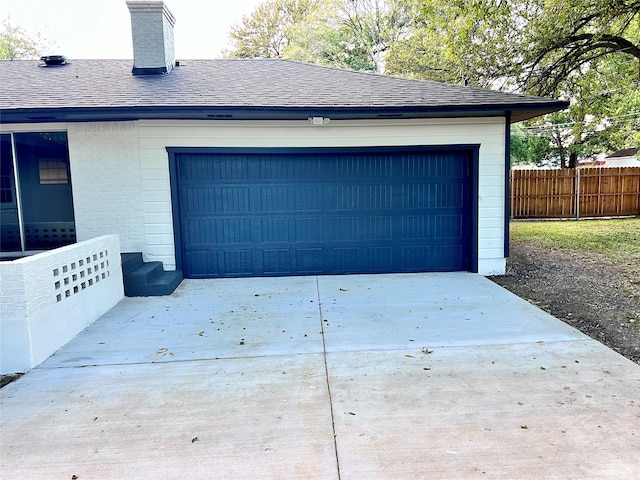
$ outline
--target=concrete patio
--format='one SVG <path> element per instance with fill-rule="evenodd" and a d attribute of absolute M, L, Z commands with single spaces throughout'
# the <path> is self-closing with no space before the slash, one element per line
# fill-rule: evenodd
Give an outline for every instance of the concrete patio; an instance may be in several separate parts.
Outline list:
<path fill-rule="evenodd" d="M 480 276 L 468 273 L 440 274 L 415 274 L 233 279 L 227 280 L 186 280 L 171 297 L 127 298 L 38 367 L 0 391 L 0 449 L 2 478 L 11 479 L 253 479 L 535 479 L 640 479 L 640 367 Z"/>

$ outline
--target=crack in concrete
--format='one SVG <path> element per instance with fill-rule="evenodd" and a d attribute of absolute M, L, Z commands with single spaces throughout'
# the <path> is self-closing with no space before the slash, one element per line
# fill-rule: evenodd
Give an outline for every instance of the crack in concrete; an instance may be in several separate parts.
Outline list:
<path fill-rule="evenodd" d="M 332 394 L 329 375 L 329 371 L 327 361 L 327 352 L 324 327 L 323 322 L 322 304 L 320 296 L 318 277 L 316 275 L 316 285 L 318 304 L 319 317 L 322 335 L 323 351 L 323 355 L 327 388 L 329 401 L 333 438 L 334 448 L 336 459 L 336 463 L 338 479 L 339 480 L 341 479 L 340 464 L 339 453 L 338 455 L 337 438 L 335 424 L 335 418 L 333 406 Z"/>

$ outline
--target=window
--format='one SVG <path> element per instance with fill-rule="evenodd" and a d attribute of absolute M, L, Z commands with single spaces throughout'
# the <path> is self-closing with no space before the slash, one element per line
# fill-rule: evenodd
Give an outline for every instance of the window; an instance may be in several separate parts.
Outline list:
<path fill-rule="evenodd" d="M 14 197 L 12 185 L 13 179 L 13 163 L 11 142 L 11 138 L 9 134 L 3 135 L 1 137 L 0 166 L 0 203 L 5 204 L 12 204 L 14 201 Z"/>
<path fill-rule="evenodd" d="M 75 226 L 67 136 L 66 132 L 17 132 L 1 135 L 0 190 L 0 253 L 11 254 L 20 251 L 46 250 L 76 242 Z"/>
<path fill-rule="evenodd" d="M 68 162 L 64 159 L 56 158 L 58 159 L 42 158 L 39 161 L 39 174 L 40 184 L 68 184 L 69 182 Z"/>

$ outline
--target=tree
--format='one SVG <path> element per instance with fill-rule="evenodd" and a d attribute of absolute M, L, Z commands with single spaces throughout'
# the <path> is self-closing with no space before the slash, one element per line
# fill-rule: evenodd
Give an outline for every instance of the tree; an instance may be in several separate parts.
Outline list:
<path fill-rule="evenodd" d="M 234 47 L 226 56 L 238 58 L 282 58 L 284 50 L 292 40 L 289 30 L 294 25 L 303 23 L 305 19 L 319 4 L 319 0 L 271 0 L 261 4 L 248 16 L 244 16 L 240 25 L 236 25 L 231 28 L 230 37 Z"/>
<path fill-rule="evenodd" d="M 251 15 L 244 17 L 241 25 L 232 27 L 230 35 L 234 46 L 227 56 L 238 57 L 289 58 L 309 62 L 361 70 L 383 72 L 385 55 L 393 43 L 403 36 L 409 23 L 409 0 L 272 0 L 258 6 Z"/>
<path fill-rule="evenodd" d="M 30 36 L 22 29 L 12 25 L 9 16 L 2 21 L 2 31 L 0 31 L 0 60 L 8 60 L 21 59 L 38 58 L 44 44 L 42 39 L 39 34 L 35 38 Z"/>
<path fill-rule="evenodd" d="M 511 129 L 511 142 L 510 147 L 511 165 L 517 165 L 522 164 L 543 166 L 542 165 L 549 162 L 553 156 L 553 150 L 549 138 L 535 133 L 518 125 L 514 125 Z"/>
<path fill-rule="evenodd" d="M 581 154 L 591 150 L 607 148 L 615 140 L 621 142 L 616 148 L 637 140 L 638 104 L 636 100 L 640 76 L 640 0 L 454 0 L 450 2 L 439 0 L 416 0 L 414 7 L 417 15 L 410 35 L 393 46 L 388 57 L 388 72 L 401 75 L 473 85 L 529 94 L 562 97 L 572 102 L 560 124 L 564 124 L 562 136 L 564 145 L 558 146 L 559 136 L 554 137 L 559 153 L 566 154 L 566 164 L 574 167 Z"/>
<path fill-rule="evenodd" d="M 340 23 L 351 35 L 355 44 L 365 49 L 377 72 L 384 73 L 384 65 L 385 57 L 392 45 L 404 35 L 410 22 L 411 4 L 404 0 L 342 0 L 336 2 L 336 9 Z"/>

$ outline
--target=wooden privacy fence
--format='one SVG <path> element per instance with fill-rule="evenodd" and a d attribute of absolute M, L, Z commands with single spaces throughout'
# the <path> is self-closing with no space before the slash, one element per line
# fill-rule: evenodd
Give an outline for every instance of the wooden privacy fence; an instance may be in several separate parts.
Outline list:
<path fill-rule="evenodd" d="M 607 216 L 619 216 L 640 215 L 640 167 L 620 167 L 614 168 L 604 167 L 576 169 L 534 170 L 511 170 L 511 218 L 573 218 Z"/>

